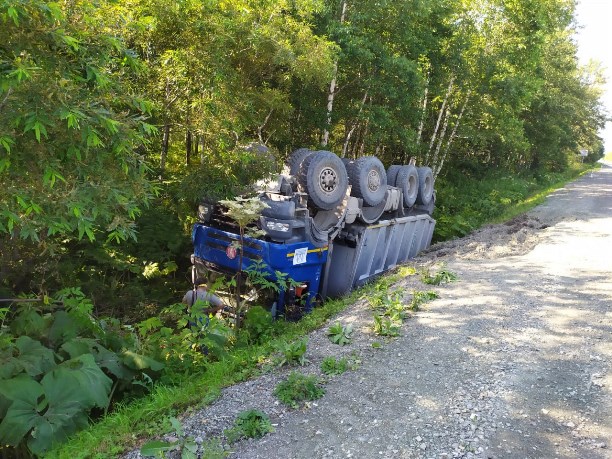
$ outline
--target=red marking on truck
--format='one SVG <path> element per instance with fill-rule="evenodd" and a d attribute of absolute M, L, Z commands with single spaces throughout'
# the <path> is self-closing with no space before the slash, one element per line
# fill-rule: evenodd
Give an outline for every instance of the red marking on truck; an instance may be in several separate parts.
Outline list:
<path fill-rule="evenodd" d="M 236 248 L 230 245 L 231 246 L 228 246 L 226 250 L 226 254 L 229 259 L 233 259 L 235 258 L 237 253 Z"/>

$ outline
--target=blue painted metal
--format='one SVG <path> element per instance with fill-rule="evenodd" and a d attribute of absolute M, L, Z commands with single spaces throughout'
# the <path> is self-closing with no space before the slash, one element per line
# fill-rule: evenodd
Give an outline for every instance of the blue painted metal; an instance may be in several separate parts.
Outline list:
<path fill-rule="evenodd" d="M 318 248 L 309 242 L 299 242 L 287 244 L 274 243 L 252 238 L 245 237 L 242 265 L 243 271 L 258 261 L 263 261 L 271 280 L 275 279 L 275 270 L 287 274 L 290 278 L 299 283 L 307 284 L 307 298 L 304 312 L 311 312 L 315 297 L 319 292 L 323 268 L 328 258 L 328 246 Z M 232 251 L 227 248 L 239 239 L 239 235 L 210 227 L 197 222 L 193 227 L 192 236 L 195 257 L 216 266 L 231 272 L 237 272 L 240 262 L 238 253 L 231 259 Z M 280 292 L 277 305 L 278 311 L 283 311 L 285 303 L 285 292 Z M 305 260 L 295 258 L 296 251 L 306 252 Z"/>

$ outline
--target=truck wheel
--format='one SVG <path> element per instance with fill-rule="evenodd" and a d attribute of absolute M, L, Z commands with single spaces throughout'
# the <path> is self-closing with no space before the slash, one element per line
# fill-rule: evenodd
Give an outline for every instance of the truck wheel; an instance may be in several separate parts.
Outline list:
<path fill-rule="evenodd" d="M 348 186 L 348 177 L 346 169 L 339 157 L 332 153 L 327 151 L 318 151 L 313 154 L 308 156 L 303 160 L 298 178 L 298 182 L 308 195 L 309 201 L 317 208 L 323 210 L 330 210 L 336 208 L 342 201 L 346 193 Z"/>
<path fill-rule="evenodd" d="M 387 184 L 393 186 L 397 186 L 396 183 L 396 178 L 398 174 L 398 173 L 402 166 L 400 165 L 393 165 L 388 168 L 386 173 L 387 175 Z"/>
<path fill-rule="evenodd" d="M 294 151 L 287 159 L 286 164 L 289 166 L 290 174 L 295 176 L 299 175 L 300 167 L 305 158 L 311 155 L 315 152 L 306 148 L 301 148 Z"/>
<path fill-rule="evenodd" d="M 434 181 L 433 174 L 431 168 L 427 167 L 419 167 L 417 169 L 419 181 L 418 186 L 418 192 L 416 202 L 417 204 L 427 206 L 431 201 L 433 197 L 434 187 Z"/>
<path fill-rule="evenodd" d="M 351 194 L 356 197 L 362 198 L 365 204 L 369 206 L 376 206 L 384 199 L 387 188 L 387 177 L 386 172 L 382 163 L 378 158 L 371 156 L 356 159 L 350 166 L 349 171 L 349 179 L 352 186 Z"/>
<path fill-rule="evenodd" d="M 416 167 L 411 165 L 401 166 L 399 173 L 397 173 L 396 186 L 402 190 L 404 205 L 406 207 L 412 207 L 416 202 L 419 190 L 419 175 Z"/>

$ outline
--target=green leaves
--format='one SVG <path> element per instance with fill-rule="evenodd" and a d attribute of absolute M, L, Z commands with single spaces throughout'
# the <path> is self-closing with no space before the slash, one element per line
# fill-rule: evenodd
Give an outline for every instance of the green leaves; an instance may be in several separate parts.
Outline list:
<path fill-rule="evenodd" d="M 45 299 L 42 307 L 29 303 L 22 305 L 13 315 L 3 310 L 3 320 L 9 322 L 10 329 L 16 338 L 5 329 L 0 331 L 0 444 L 16 446 L 24 442 L 34 454 L 41 455 L 54 444 L 62 441 L 69 435 L 86 426 L 90 410 L 96 407 L 105 410 L 109 407 L 112 385 L 121 390 L 149 377 L 146 372 L 154 373 L 164 368 L 163 364 L 130 348 L 130 341 L 112 333 L 112 329 L 96 322 L 90 315 L 92 306 L 79 289 L 67 288 L 57 294 L 53 301 L 62 300 L 65 309 L 45 311 L 47 307 L 51 308 L 51 300 Z"/>
<path fill-rule="evenodd" d="M 309 362 L 306 356 L 308 338 L 304 337 L 303 339 L 299 340 L 283 345 L 280 350 L 281 355 L 277 363 L 278 367 L 285 365 L 304 365 Z"/>
<path fill-rule="evenodd" d="M 33 130 L 37 141 L 40 142 L 41 140 L 41 133 L 46 138 L 48 138 L 47 130 L 44 123 L 42 118 L 39 118 L 37 114 L 32 114 L 26 118 L 25 122 L 24 131 L 22 132 L 26 133 Z"/>
<path fill-rule="evenodd" d="M 70 238 L 94 240 L 96 233 L 106 232 L 111 222 L 116 221 L 116 227 L 108 231 L 121 238 L 133 236 L 133 213 L 126 209 L 125 202 L 144 207 L 155 191 L 146 176 L 147 168 L 143 167 L 141 150 L 145 147 L 153 130 L 150 125 L 142 126 L 151 107 L 145 100 L 136 106 L 127 84 L 132 71 L 121 64 L 128 53 L 121 40 L 107 34 L 107 21 L 114 21 L 105 5 L 78 3 L 69 7 L 60 3 L 33 0 L 26 2 L 11 2 L 0 5 L 0 42 L 6 44 L 3 63 L 0 69 L 0 152 L 6 151 L 10 156 L 0 155 L 0 170 L 4 187 L 10 192 L 0 195 L 0 233 L 16 233 L 22 239 L 40 241 L 40 234 L 59 235 Z M 21 196 L 27 202 L 36 203 L 36 209 L 14 202 L 11 196 Z M 66 213 L 66 200 L 71 200 L 72 209 Z M 72 213 L 73 208 L 88 209 L 78 214 Z"/>
<path fill-rule="evenodd" d="M 292 372 L 285 380 L 280 382 L 274 389 L 274 395 L 284 404 L 292 408 L 299 408 L 304 402 L 319 399 L 325 394 L 325 390 L 322 386 L 321 381 L 314 375 L 307 376 L 297 372 Z"/>
<path fill-rule="evenodd" d="M 269 417 L 266 413 L 260 410 L 252 409 L 240 412 L 234 422 L 232 428 L 224 430 L 224 433 L 230 444 L 234 443 L 245 438 L 260 438 L 264 436 L 268 433 L 273 432 L 274 430 Z"/>
<path fill-rule="evenodd" d="M 353 332 L 353 329 L 351 325 L 345 326 L 338 322 L 337 322 L 328 329 L 327 334 L 331 342 L 343 346 L 351 343 L 351 336 Z"/>
<path fill-rule="evenodd" d="M 29 431 L 27 445 L 34 454 L 41 454 L 55 442 L 63 440 L 71 433 L 87 424 L 87 411 L 94 406 L 103 407 L 107 405 L 112 382 L 96 365 L 91 355 L 84 355 L 77 358 L 66 361 L 44 376 L 39 383 L 22 375 L 12 379 L 0 381 L 0 389 L 10 404 L 0 424 L 0 442 L 14 446 L 18 445 Z"/>
<path fill-rule="evenodd" d="M 176 450 L 181 451 L 181 459 L 197 459 L 198 455 L 198 446 L 193 437 L 185 436 L 183 428 L 179 420 L 173 417 L 172 416 L 169 420 L 178 439 L 170 442 L 166 441 L 155 440 L 147 442 L 140 448 L 140 454 L 146 457 L 165 457 L 165 452 Z"/>

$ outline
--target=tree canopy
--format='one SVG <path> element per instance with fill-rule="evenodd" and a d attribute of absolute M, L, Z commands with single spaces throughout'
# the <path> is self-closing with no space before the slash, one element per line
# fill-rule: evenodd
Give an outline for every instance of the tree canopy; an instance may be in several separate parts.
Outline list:
<path fill-rule="evenodd" d="M 222 199 L 269 170 L 244 146 L 254 141 L 268 145 L 280 161 L 298 147 L 324 148 L 352 158 L 375 153 L 389 166 L 416 157 L 419 163 L 432 166 L 435 175 L 469 164 L 482 170 L 495 169 L 510 173 L 563 171 L 582 148 L 591 151 L 596 159 L 603 151 L 598 133 L 607 116 L 600 103 L 602 76 L 597 67 L 579 67 L 573 42 L 575 0 L 447 0 L 432 2 L 417 0 L 226 0 L 179 0 L 169 3 L 158 0 L 84 1 L 61 2 L 0 0 L 0 180 L 0 232 L 3 241 L 123 240 L 137 237 L 136 220 L 152 199 L 165 199 L 163 207 L 184 223 L 194 203 L 206 191 Z"/>

